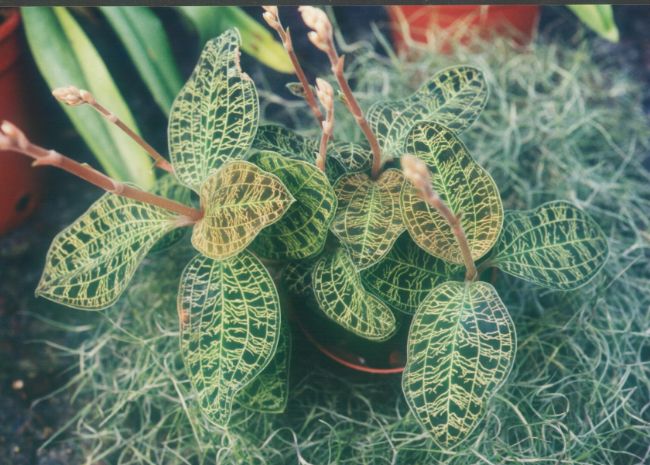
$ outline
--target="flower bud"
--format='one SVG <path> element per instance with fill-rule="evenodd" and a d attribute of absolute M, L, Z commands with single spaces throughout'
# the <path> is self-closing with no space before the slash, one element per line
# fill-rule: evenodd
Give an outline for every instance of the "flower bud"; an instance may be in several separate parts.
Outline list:
<path fill-rule="evenodd" d="M 77 87 L 74 86 L 58 87 L 52 91 L 52 95 L 59 101 L 67 105 L 74 106 L 80 105 L 86 103 L 82 97 L 81 92 Z"/>

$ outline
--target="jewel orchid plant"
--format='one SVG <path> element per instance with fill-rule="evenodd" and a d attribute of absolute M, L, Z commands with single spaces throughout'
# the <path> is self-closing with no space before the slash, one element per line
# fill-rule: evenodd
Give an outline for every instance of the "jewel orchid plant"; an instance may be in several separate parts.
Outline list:
<path fill-rule="evenodd" d="M 178 291 L 180 349 L 200 410 L 218 427 L 227 428 L 234 407 L 281 413 L 287 404 L 290 337 L 275 282 L 266 268 L 281 269 L 283 290 L 360 338 L 380 343 L 395 335 L 398 319 L 411 319 L 402 388 L 412 414 L 440 448 L 452 448 L 462 442 L 480 422 L 489 400 L 508 377 L 515 356 L 516 338 L 513 321 L 493 285 L 480 278 L 490 266 L 546 288 L 565 291 L 582 286 L 594 277 L 608 257 L 607 240 L 596 222 L 576 206 L 563 201 L 548 202 L 531 211 L 504 211 L 498 188 L 489 173 L 475 162 L 459 137 L 479 117 L 489 95 L 482 71 L 466 65 L 440 70 L 407 99 L 376 102 L 364 113 L 344 75 L 345 58 L 336 52 L 330 20 L 320 8 L 299 7 L 313 45 L 327 56 L 341 99 L 362 131 L 364 141 L 338 141 L 334 132 L 335 91 L 331 83 L 320 77 L 312 88 L 293 49 L 289 31 L 281 25 L 277 7 L 265 7 L 264 19 L 278 34 L 294 66 L 300 91 L 321 130 L 320 138 L 308 138 L 280 125 L 260 124 L 258 98 L 254 82 L 239 68 L 239 33 L 231 29 L 207 44 L 192 74 L 174 101 L 169 118 L 169 162 L 85 91 L 72 87 L 54 90 L 55 97 L 69 105 L 90 105 L 136 140 L 154 158 L 154 166 L 167 172 L 152 193 L 118 182 L 59 153 L 33 144 L 12 123 L 1 123 L 0 148 L 20 152 L 34 159 L 34 164 L 57 166 L 107 191 L 88 211 L 54 238 L 36 294 L 73 308 L 97 310 L 113 305 L 125 289 L 148 251 L 173 245 L 185 228 L 192 228 L 191 242 L 197 253 L 183 270 Z M 199 207 L 192 206 L 192 195 L 198 195 Z"/>

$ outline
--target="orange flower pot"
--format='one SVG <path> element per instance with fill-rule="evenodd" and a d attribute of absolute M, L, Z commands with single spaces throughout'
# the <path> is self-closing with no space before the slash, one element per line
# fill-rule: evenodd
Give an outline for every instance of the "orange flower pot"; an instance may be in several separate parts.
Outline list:
<path fill-rule="evenodd" d="M 439 39 L 438 43 L 443 51 L 448 51 L 450 47 L 449 38 L 459 39 L 462 43 L 467 43 L 469 37 L 477 34 L 481 37 L 488 38 L 496 34 L 510 37 L 520 44 L 525 45 L 530 41 L 537 27 L 539 16 L 539 5 L 393 5 L 388 7 L 395 47 L 399 50 L 405 50 L 403 27 L 407 25 L 408 35 L 415 41 L 427 44 L 429 36 L 434 36 Z"/>
<path fill-rule="evenodd" d="M 21 56 L 25 49 L 23 40 L 19 32 L 20 14 L 18 9 L 0 10 L 0 120 L 7 120 L 26 130 L 31 126 L 25 97 L 29 94 L 24 73 L 24 61 Z M 41 174 L 39 169 L 33 169 L 28 158 L 12 152 L 0 151 L 0 235 L 18 225 L 30 215 L 40 200 L 41 190 Z"/>

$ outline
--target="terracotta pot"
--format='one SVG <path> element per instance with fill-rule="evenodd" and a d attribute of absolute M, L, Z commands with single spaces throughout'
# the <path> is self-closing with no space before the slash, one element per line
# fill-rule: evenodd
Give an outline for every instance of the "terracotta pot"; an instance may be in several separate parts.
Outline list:
<path fill-rule="evenodd" d="M 291 319 L 309 342 L 328 358 L 340 364 L 356 371 L 381 375 L 400 374 L 404 369 L 407 337 L 409 322 L 405 320 L 393 337 L 385 341 L 379 342 L 369 341 L 352 334 L 327 318 L 319 312 L 302 306 L 297 302 L 293 302 L 290 306 Z"/>
<path fill-rule="evenodd" d="M 24 130 L 29 131 L 30 123 L 26 102 L 29 92 L 26 82 L 24 61 L 21 57 L 25 48 L 21 35 L 19 34 L 20 16 L 18 9 L 0 10 L 0 120 L 8 120 Z M 29 216 L 39 202 L 41 193 L 41 174 L 39 169 L 33 169 L 28 158 L 12 152 L 0 152 L 0 235 L 19 224 Z"/>
<path fill-rule="evenodd" d="M 495 34 L 511 37 L 520 44 L 524 45 L 530 41 L 537 27 L 539 16 L 539 5 L 397 5 L 388 6 L 395 47 L 399 50 L 405 50 L 404 37 L 402 31 L 406 23 L 410 37 L 417 42 L 428 43 L 427 36 L 436 35 L 440 39 L 438 43 L 442 51 L 449 51 L 450 45 L 449 37 L 467 44 L 469 37 L 477 32 L 480 37 L 488 38 Z"/>

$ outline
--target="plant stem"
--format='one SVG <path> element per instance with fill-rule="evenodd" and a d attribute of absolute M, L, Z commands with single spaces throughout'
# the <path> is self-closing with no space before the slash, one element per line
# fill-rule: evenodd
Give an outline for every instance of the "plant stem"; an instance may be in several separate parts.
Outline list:
<path fill-rule="evenodd" d="M 75 161 L 53 150 L 48 150 L 29 141 L 23 133 L 11 123 L 4 121 L 0 127 L 0 148 L 21 153 L 35 160 L 32 166 L 54 166 L 70 173 L 108 192 L 162 208 L 181 215 L 180 224 L 193 224 L 203 216 L 203 212 L 175 201 L 150 193 L 117 181 L 89 166 Z"/>
<path fill-rule="evenodd" d="M 269 25 L 276 31 L 292 63 L 296 75 L 304 91 L 304 97 L 313 114 L 317 121 L 320 127 L 325 119 L 318 105 L 313 91 L 307 79 L 304 71 L 295 53 L 289 29 L 282 26 L 276 8 L 272 9 L 267 9 L 264 18 Z"/>
<path fill-rule="evenodd" d="M 402 157 L 401 161 L 405 178 L 409 180 L 417 190 L 422 199 L 437 210 L 450 226 L 459 246 L 466 269 L 466 274 L 465 279 L 468 281 L 474 281 L 478 275 L 469 244 L 460 220 L 460 215 L 455 215 L 433 188 L 431 180 L 431 174 L 425 163 L 421 160 L 411 155 L 406 155 Z"/>
<path fill-rule="evenodd" d="M 370 145 L 373 156 L 373 161 L 371 171 L 371 177 L 376 180 L 380 173 L 382 158 L 381 150 L 377 139 L 375 135 L 372 131 L 344 75 L 344 56 L 339 56 L 336 51 L 333 42 L 330 38 L 328 47 L 326 52 L 330 62 L 332 71 L 335 76 L 344 96 L 345 104 L 355 119 L 364 134 Z"/>
<path fill-rule="evenodd" d="M 326 168 L 327 145 L 333 134 L 334 118 L 334 91 L 331 85 L 323 79 L 317 78 L 316 81 L 316 92 L 319 100 L 326 111 L 326 119 L 322 124 L 322 130 L 319 149 L 319 153 L 316 160 L 317 167 L 325 174 Z"/>
<path fill-rule="evenodd" d="M 173 166 L 156 150 L 140 136 L 130 128 L 112 112 L 95 100 L 94 96 L 89 92 L 85 90 L 81 90 L 73 86 L 58 88 L 53 90 L 52 94 L 60 101 L 71 106 L 77 106 L 84 103 L 89 105 L 108 121 L 116 126 L 120 129 L 139 145 L 153 158 L 155 166 L 173 174 Z"/>

